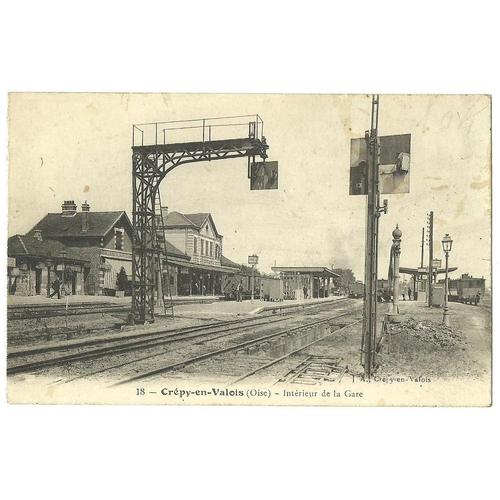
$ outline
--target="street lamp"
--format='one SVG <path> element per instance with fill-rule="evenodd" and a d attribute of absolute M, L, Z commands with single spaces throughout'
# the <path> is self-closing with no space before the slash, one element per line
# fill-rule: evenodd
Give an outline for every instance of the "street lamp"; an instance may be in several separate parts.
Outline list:
<path fill-rule="evenodd" d="M 65 287 L 65 260 L 67 256 L 67 251 L 63 248 L 60 253 L 60 254 L 62 261 L 62 285 L 64 289 Z"/>
<path fill-rule="evenodd" d="M 448 309 L 448 263 L 449 253 L 451 252 L 453 241 L 448 233 L 443 237 L 442 243 L 442 247 L 445 254 L 445 288 L 444 292 L 445 296 L 444 299 L 443 322 L 444 326 L 450 326 L 449 320 Z"/>
<path fill-rule="evenodd" d="M 258 264 L 258 256 L 254 254 L 250 256 L 248 256 L 248 264 L 252 266 L 252 272 L 251 293 L 251 300 L 252 304 L 254 302 L 255 288 L 255 265 Z"/>

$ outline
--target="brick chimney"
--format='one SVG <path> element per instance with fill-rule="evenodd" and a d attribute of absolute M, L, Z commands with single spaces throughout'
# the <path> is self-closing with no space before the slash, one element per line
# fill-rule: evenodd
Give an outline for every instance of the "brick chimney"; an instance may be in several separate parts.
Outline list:
<path fill-rule="evenodd" d="M 43 241 L 42 232 L 43 231 L 39 229 L 35 229 L 33 232 L 33 238 L 39 241 Z"/>
<path fill-rule="evenodd" d="M 86 200 L 82 205 L 81 210 L 82 208 L 82 217 L 81 221 L 82 225 L 81 230 L 83 232 L 87 232 L 89 229 L 89 217 L 90 205 L 89 205 Z"/>
<path fill-rule="evenodd" d="M 64 217 L 71 217 L 75 215 L 77 211 L 77 207 L 74 201 L 75 200 L 67 200 L 69 201 L 64 201 L 62 205 L 62 211 L 61 215 Z"/>

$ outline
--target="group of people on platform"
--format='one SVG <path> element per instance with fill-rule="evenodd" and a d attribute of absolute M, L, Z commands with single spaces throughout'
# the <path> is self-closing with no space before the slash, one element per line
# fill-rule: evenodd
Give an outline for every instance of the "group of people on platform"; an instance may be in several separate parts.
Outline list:
<path fill-rule="evenodd" d="M 49 296 L 49 298 L 53 298 L 56 294 L 57 295 L 57 299 L 61 299 L 61 296 L 64 295 L 64 296 L 69 295 L 67 287 L 65 287 L 64 283 L 59 280 L 60 279 L 56 277 L 54 281 L 51 284 L 52 293 Z"/>
<path fill-rule="evenodd" d="M 387 288 L 383 288 L 378 290 L 377 295 L 378 293 L 378 302 L 392 302 L 393 296 L 392 289 Z M 401 295 L 403 301 L 409 300 L 407 301 L 417 300 L 417 293 L 413 291 L 409 286 L 407 289 L 403 288 Z"/>

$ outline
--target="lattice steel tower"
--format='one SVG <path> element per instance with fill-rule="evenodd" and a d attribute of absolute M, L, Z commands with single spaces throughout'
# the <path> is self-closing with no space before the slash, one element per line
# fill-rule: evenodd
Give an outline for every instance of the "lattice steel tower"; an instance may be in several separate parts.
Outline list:
<path fill-rule="evenodd" d="M 250 176 L 250 166 L 257 156 L 266 159 L 268 146 L 263 135 L 263 122 L 259 115 L 240 116 L 183 121 L 150 123 L 133 125 L 132 155 L 133 203 L 132 296 L 132 310 L 136 324 L 154 320 L 154 293 L 157 276 L 155 271 L 156 227 L 155 207 L 161 182 L 170 171 L 182 164 L 244 157 L 248 157 L 248 176 Z M 215 138 L 223 133 L 223 138 Z"/>

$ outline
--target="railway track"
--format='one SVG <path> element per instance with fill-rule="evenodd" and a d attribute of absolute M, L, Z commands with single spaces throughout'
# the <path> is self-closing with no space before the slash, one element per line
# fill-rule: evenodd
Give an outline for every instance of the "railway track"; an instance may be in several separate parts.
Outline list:
<path fill-rule="evenodd" d="M 14 305 L 8 306 L 7 319 L 11 321 L 16 320 L 26 320 L 33 319 L 83 315 L 115 312 L 120 313 L 128 313 L 131 309 L 131 305 L 126 305 L 111 303 L 86 303 L 70 304 L 67 309 L 65 304 L 41 305 Z M 217 301 L 218 299 L 213 300 L 182 300 L 174 301 L 174 307 L 176 306 L 201 303 L 206 304 Z"/>
<path fill-rule="evenodd" d="M 286 317 L 281 317 L 271 320 L 267 317 L 261 318 L 248 318 L 230 321 L 224 321 L 206 325 L 201 325 L 173 330 L 166 330 L 126 336 L 115 339 L 96 339 L 78 342 L 70 345 L 64 344 L 7 352 L 7 360 L 33 358 L 42 355 L 67 351 L 64 355 L 45 359 L 30 359 L 21 363 L 7 366 L 7 375 L 30 372 L 63 364 L 117 354 L 166 345 L 178 341 L 186 341 L 217 334 L 229 334 L 235 330 L 239 330 L 286 320 Z"/>
<path fill-rule="evenodd" d="M 180 329 L 168 329 L 146 333 L 128 333 L 116 338 L 89 339 L 70 343 L 62 343 L 55 345 L 12 350 L 8 354 L 8 363 L 7 372 L 9 376 L 52 369 L 59 366 L 66 372 L 63 383 L 104 374 L 127 367 L 137 371 L 137 365 L 148 364 L 155 358 L 168 356 L 178 359 L 186 352 L 193 349 L 200 350 L 200 343 L 213 345 L 227 340 L 231 341 L 228 337 L 247 336 L 253 337 L 245 344 L 249 346 L 259 341 L 258 330 L 267 329 L 285 321 L 296 320 L 314 314 L 326 306 L 331 309 L 332 303 L 324 303 L 317 307 L 313 307 L 308 311 L 299 315 L 289 311 L 278 316 L 271 313 L 267 315 L 193 326 Z M 347 299 L 336 302 L 337 306 L 353 301 Z M 204 353 L 200 353 L 200 359 L 203 359 Z"/>
<path fill-rule="evenodd" d="M 7 319 L 10 321 L 60 317 L 116 312 L 125 313 L 130 311 L 130 306 L 125 306 L 117 304 L 70 304 L 66 310 L 65 305 L 59 304 L 51 306 L 8 306 Z"/>
<path fill-rule="evenodd" d="M 261 364 L 232 380 L 227 386 L 231 386 L 243 381 L 247 381 L 253 377 L 264 372 L 270 368 L 297 354 L 325 338 L 333 333 L 339 333 L 344 330 L 361 322 L 363 320 L 355 320 L 347 324 L 338 326 L 339 325 L 330 325 L 330 332 L 320 338 L 314 338 L 309 342 L 307 344 L 289 352 L 280 357 Z M 347 368 L 342 368 L 342 376 L 347 370 Z M 280 382 L 282 380 L 278 380 L 276 383 Z"/>
<path fill-rule="evenodd" d="M 155 369 L 142 372 L 118 382 L 113 385 L 121 385 L 149 379 L 157 378 L 169 372 L 175 372 L 178 376 L 180 371 L 186 373 L 186 368 L 202 364 L 209 361 L 211 367 L 200 367 L 200 376 L 206 376 L 210 373 L 220 374 L 229 372 L 227 385 L 233 385 L 242 381 L 279 363 L 311 345 L 324 339 L 335 331 L 339 331 L 360 322 L 359 318 L 349 323 L 342 322 L 338 325 L 338 320 L 353 315 L 352 310 L 344 313 L 331 316 L 289 328 L 276 330 L 247 340 L 243 339 L 237 342 L 194 355 L 181 358 Z M 268 360 L 268 356 L 258 356 L 259 351 L 266 354 L 274 355 L 273 359 Z M 284 346 L 285 353 L 276 356 L 277 351 Z M 238 376 L 234 377 L 234 372 L 239 372 Z M 190 373 L 191 378 L 194 373 Z"/>

